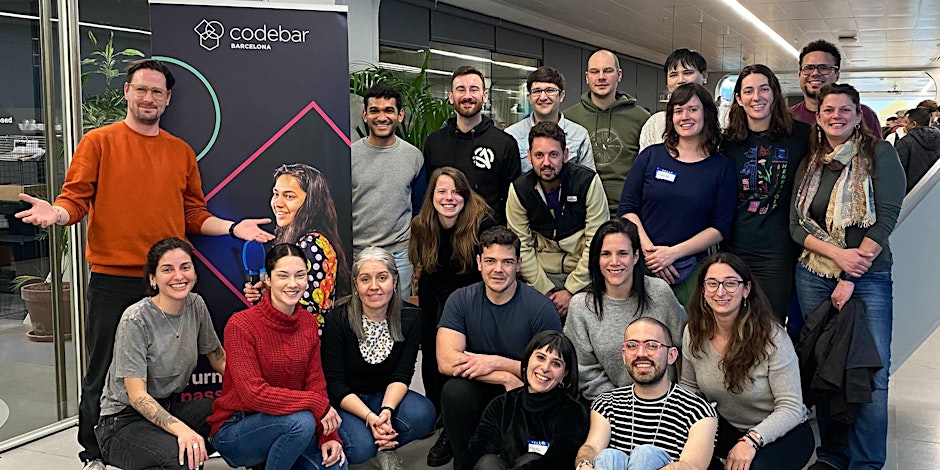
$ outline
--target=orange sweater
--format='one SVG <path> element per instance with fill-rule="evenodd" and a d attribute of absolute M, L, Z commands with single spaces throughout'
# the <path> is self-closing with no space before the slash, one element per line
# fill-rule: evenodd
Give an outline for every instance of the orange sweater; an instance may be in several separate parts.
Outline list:
<path fill-rule="evenodd" d="M 93 272 L 139 278 L 142 274 L 147 252 L 153 243 L 167 237 L 185 237 L 185 233 L 200 233 L 202 224 L 211 216 L 207 209 L 201 186 L 201 178 L 193 150 L 182 140 L 162 130 L 157 136 L 146 136 L 133 131 L 122 121 L 89 132 L 80 141 L 67 172 L 62 192 L 55 203 L 69 211 L 69 225 L 79 222 L 85 215 L 89 215 L 86 255 Z"/>

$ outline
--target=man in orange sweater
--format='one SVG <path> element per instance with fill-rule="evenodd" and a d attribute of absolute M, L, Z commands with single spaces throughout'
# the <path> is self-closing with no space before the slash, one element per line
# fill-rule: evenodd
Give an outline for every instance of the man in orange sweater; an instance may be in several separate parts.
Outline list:
<path fill-rule="evenodd" d="M 195 155 L 189 144 L 159 128 L 160 118 L 168 105 L 175 80 L 169 70 L 157 60 L 140 60 L 128 66 L 124 94 L 128 106 L 125 120 L 88 132 L 80 142 L 68 170 L 62 191 L 53 204 L 21 193 L 19 198 L 33 206 L 15 215 L 25 222 L 44 227 L 79 223 L 87 214 L 89 218 L 86 254 L 92 272 L 88 288 L 89 309 L 84 337 L 89 358 L 79 408 L 79 442 L 84 449 L 79 455 L 88 470 L 105 470 L 93 428 L 99 420 L 101 392 L 112 357 L 112 348 L 118 323 L 124 310 L 145 295 L 141 279 L 147 252 L 153 243 L 166 237 L 184 237 L 186 233 L 209 235 L 229 235 L 245 240 L 268 241 L 274 238 L 258 226 L 269 223 L 271 219 L 246 219 L 234 222 L 215 217 L 207 210 Z"/>

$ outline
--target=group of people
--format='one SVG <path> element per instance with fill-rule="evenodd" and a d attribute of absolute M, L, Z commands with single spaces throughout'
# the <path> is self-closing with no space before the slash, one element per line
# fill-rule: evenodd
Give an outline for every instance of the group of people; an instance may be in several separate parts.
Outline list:
<path fill-rule="evenodd" d="M 532 72 L 526 84 L 533 114 L 502 132 L 481 110 L 488 97 L 483 74 L 469 65 L 455 70 L 448 95 L 456 114 L 427 139 L 423 152 L 394 136 L 405 112 L 397 89 L 378 84 L 364 96 L 362 116 L 370 135 L 353 144 L 353 262 L 350 270 L 336 228 L 336 212 L 323 174 L 305 164 L 284 165 L 276 170 L 271 205 L 277 227 L 273 235 L 259 228 L 270 219 L 224 221 L 206 211 L 194 157 L 188 146 L 158 127 L 173 86 L 172 74 L 157 60 L 138 61 L 127 70 L 127 119 L 87 134 L 73 159 L 62 194 L 53 204 L 23 195 L 31 207 L 16 216 L 40 226 L 74 224 L 90 213 L 88 257 L 92 265 L 87 335 L 91 366 L 83 383 L 79 438 L 88 470 L 101 470 L 106 462 L 125 468 L 197 468 L 214 447 L 230 465 L 271 468 L 341 468 L 377 457 L 383 468 L 402 468 L 394 449 L 442 429 L 427 462 L 463 470 L 516 468 L 637 469 L 682 468 L 803 468 L 815 450 L 805 404 L 815 404 L 822 439 L 813 468 L 881 468 L 886 456 L 888 378 L 892 314 L 890 237 L 905 193 L 905 175 L 895 148 L 877 136 L 877 118 L 850 85 L 837 83 L 841 57 L 834 45 L 818 40 L 803 48 L 798 68 L 804 101 L 788 109 L 776 74 L 764 65 L 746 66 L 737 79 L 726 129 L 721 130 L 703 56 L 686 48 L 674 51 L 663 66 L 671 96 L 663 112 L 651 115 L 617 87 L 622 74 L 616 55 L 604 50 L 591 55 L 585 75 L 590 90 L 562 114 L 565 78 L 547 65 Z M 273 244 L 264 261 L 268 279 L 245 288 L 246 298 L 257 303 L 230 318 L 221 344 L 195 285 L 194 259 L 184 233 L 224 235 Z M 865 401 L 840 400 L 817 386 L 816 368 L 831 356 L 832 327 L 863 330 L 874 357 Z M 216 400 L 179 403 L 179 396 L 201 353 L 223 377 L 222 395 Z M 138 162 L 115 162 L 109 155 L 139 154 L 161 171 L 178 171 L 187 189 L 144 178 Z M 159 205 L 147 219 L 127 215 L 125 197 L 142 190 Z M 425 395 L 409 390 L 420 346 Z M 405 302 L 416 277 L 418 308 Z M 145 271 L 143 292 L 133 271 Z M 804 315 L 808 331 L 793 330 Z"/>

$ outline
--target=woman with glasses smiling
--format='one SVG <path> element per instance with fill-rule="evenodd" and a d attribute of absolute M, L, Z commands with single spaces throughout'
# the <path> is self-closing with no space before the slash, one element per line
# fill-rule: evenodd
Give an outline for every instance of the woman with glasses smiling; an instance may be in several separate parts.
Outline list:
<path fill-rule="evenodd" d="M 812 430 L 806 420 L 808 411 L 803 404 L 798 360 L 791 342 L 780 323 L 775 319 L 767 300 L 746 264 L 738 256 L 728 253 L 716 253 L 704 262 L 688 311 L 689 319 L 682 341 L 682 364 L 680 385 L 703 396 L 707 401 L 717 403 L 719 422 L 714 457 L 710 469 L 742 470 L 781 469 L 801 470 L 812 454 L 815 442 Z"/>

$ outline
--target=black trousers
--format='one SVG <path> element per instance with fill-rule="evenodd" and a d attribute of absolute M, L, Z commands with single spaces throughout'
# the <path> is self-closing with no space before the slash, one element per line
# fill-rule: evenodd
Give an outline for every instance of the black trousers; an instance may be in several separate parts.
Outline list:
<path fill-rule="evenodd" d="M 516 459 L 512 466 L 507 465 L 505 461 L 498 455 L 494 454 L 486 454 L 481 457 L 473 468 L 473 470 L 510 470 L 513 468 L 517 468 L 527 463 L 538 459 L 542 457 L 542 455 L 530 452 L 522 455 Z"/>
<path fill-rule="evenodd" d="M 464 378 L 456 377 L 448 379 L 443 388 L 441 399 L 442 413 L 444 428 L 450 439 L 454 455 L 454 469 L 462 468 L 464 456 L 485 408 L 493 398 L 505 393 L 505 387 Z"/>
<path fill-rule="evenodd" d="M 803 422 L 781 437 L 758 450 L 750 466 L 750 470 L 800 470 L 807 464 L 815 449 L 815 439 L 809 423 Z M 719 423 L 714 455 L 709 470 L 722 470 L 726 467 L 717 458 L 726 458 L 731 449 L 738 443 L 738 439 L 744 436 L 747 430 L 739 430 L 719 415 Z"/>
<path fill-rule="evenodd" d="M 755 280 L 768 299 L 774 315 L 782 324 L 786 324 L 787 315 L 794 290 L 796 259 L 792 258 L 777 259 L 741 254 L 739 256 L 744 260 L 752 272 Z"/>
<path fill-rule="evenodd" d="M 100 398 L 112 358 L 116 330 L 121 317 L 126 308 L 144 297 L 144 285 L 141 277 L 125 277 L 96 273 L 92 273 L 88 284 L 88 313 L 85 319 L 85 345 L 88 356 L 88 365 L 82 384 L 82 391 L 79 404 L 79 417 L 78 442 L 84 449 L 78 454 L 82 462 L 101 458 L 101 453 L 95 434 L 95 427 L 98 423 L 100 412 Z"/>
<path fill-rule="evenodd" d="M 105 462 L 124 470 L 165 469 L 180 470 L 189 468 L 185 455 L 183 465 L 179 461 L 179 447 L 177 438 L 149 421 L 129 405 L 119 413 L 101 418 L 96 430 Z M 170 414 L 202 436 L 205 440 L 207 453 L 212 454 L 214 450 L 209 443 L 208 438 L 210 427 L 206 421 L 212 412 L 213 399 L 203 399 L 184 402 L 160 402 Z"/>

